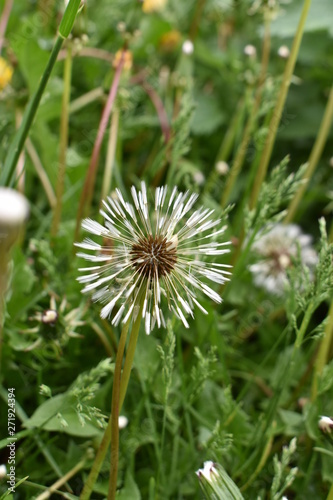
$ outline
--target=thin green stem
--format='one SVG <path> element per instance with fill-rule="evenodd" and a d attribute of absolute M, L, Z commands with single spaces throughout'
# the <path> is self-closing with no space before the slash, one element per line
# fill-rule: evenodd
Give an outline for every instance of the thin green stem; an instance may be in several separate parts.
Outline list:
<path fill-rule="evenodd" d="M 100 153 L 104 137 L 118 90 L 122 71 L 123 70 L 125 53 L 126 49 L 124 47 L 119 62 L 115 71 L 114 77 L 111 85 L 107 101 L 103 110 L 100 122 L 89 165 L 81 195 L 76 218 L 76 226 L 74 238 L 76 242 L 78 238 L 81 221 L 85 213 L 89 211 L 94 191 L 97 172 Z"/>
<path fill-rule="evenodd" d="M 246 95 L 249 89 L 246 89 L 245 96 L 242 96 L 236 108 L 236 110 L 231 120 L 230 125 L 225 134 L 218 153 L 215 162 L 214 167 L 210 174 L 204 187 L 203 194 L 209 193 L 213 188 L 219 176 L 216 166 L 218 162 L 227 161 L 231 152 L 235 139 L 241 123 L 243 119 L 246 103 Z"/>
<path fill-rule="evenodd" d="M 111 409 L 111 461 L 110 476 L 108 500 L 112 500 L 115 499 L 117 482 L 118 464 L 119 442 L 119 424 L 120 398 L 120 385 L 122 365 L 129 325 L 132 318 L 130 316 L 123 327 L 120 339 L 116 358 L 114 375 L 113 380 L 112 402 Z"/>
<path fill-rule="evenodd" d="M 250 208 L 255 207 L 263 181 L 264 181 L 271 156 L 275 140 L 286 99 L 292 76 L 296 62 L 302 38 L 307 15 L 311 4 L 311 0 L 304 0 L 303 9 L 288 61 L 286 65 L 277 101 L 270 124 L 269 129 L 264 148 L 260 161 L 258 170 L 252 192 L 250 202 Z"/>
<path fill-rule="evenodd" d="M 246 124 L 241 143 L 238 149 L 236 156 L 229 174 L 227 182 L 221 198 L 221 206 L 225 207 L 229 200 L 232 190 L 244 164 L 245 157 L 256 120 L 261 101 L 262 92 L 262 88 L 266 78 L 267 68 L 269 59 L 270 47 L 270 21 L 268 17 L 265 23 L 265 31 L 263 43 L 262 58 L 260 75 L 258 81 L 258 86 L 256 92 L 255 99 Z"/>
<path fill-rule="evenodd" d="M 325 111 L 316 140 L 310 155 L 308 164 L 303 176 L 303 180 L 289 205 L 287 214 L 284 221 L 285 223 L 289 223 L 293 220 L 298 207 L 310 180 L 314 172 L 322 153 L 331 127 L 333 116 L 333 87 L 332 85 Z"/>
<path fill-rule="evenodd" d="M 123 375 L 121 376 L 122 363 L 129 324 L 132 318 L 131 315 L 123 328 L 120 340 L 117 355 L 114 375 L 112 399 L 111 420 L 111 459 L 109 485 L 108 500 L 114 500 L 116 496 L 117 479 L 118 469 L 119 445 L 119 413 L 122 406 L 127 389 L 136 346 L 141 322 L 142 312 L 144 301 L 144 295 L 141 290 L 139 298 L 139 305 L 133 325 L 125 361 Z M 126 335 L 123 334 L 126 328 Z"/>
<path fill-rule="evenodd" d="M 69 111 L 69 106 L 71 90 L 72 68 L 72 47 L 70 42 L 67 49 L 67 54 L 64 66 L 64 87 L 62 99 L 62 105 L 60 125 L 60 148 L 59 155 L 58 176 L 56 194 L 56 204 L 53 215 L 53 219 L 51 231 L 52 236 L 56 236 L 57 234 L 61 217 L 62 203 L 64 189 L 66 166 L 66 156 L 68 144 Z"/>
<path fill-rule="evenodd" d="M 78 11 L 80 6 L 80 0 L 71 0 L 68 4 L 61 22 L 58 35 L 46 67 L 42 76 L 37 90 L 28 104 L 23 116 L 22 122 L 9 148 L 3 169 L 0 175 L 0 185 L 6 185 L 13 186 L 15 179 L 15 168 L 37 111 L 43 94 L 64 40 L 69 35 L 74 23 Z"/>
<path fill-rule="evenodd" d="M 318 389 L 318 380 L 321 375 L 326 364 L 328 360 L 330 347 L 332 343 L 333 337 L 333 302 L 332 302 L 329 310 L 326 327 L 325 328 L 324 335 L 322 339 L 317 353 L 315 362 L 314 366 L 314 370 L 312 386 L 312 392 L 311 396 L 312 402 L 316 400 Z"/>
<path fill-rule="evenodd" d="M 327 500 L 333 500 L 333 484 L 332 484 L 329 491 L 327 498 Z"/>

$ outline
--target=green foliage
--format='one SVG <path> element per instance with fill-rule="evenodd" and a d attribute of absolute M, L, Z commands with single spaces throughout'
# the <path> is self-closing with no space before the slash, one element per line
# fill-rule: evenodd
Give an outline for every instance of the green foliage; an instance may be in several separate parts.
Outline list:
<path fill-rule="evenodd" d="M 252 244 L 284 218 L 289 204 L 299 188 L 318 133 L 332 83 L 333 41 L 331 0 L 313 0 L 266 177 L 255 205 L 249 209 L 252 192 L 287 61 L 277 53 L 282 44 L 291 49 L 304 1 L 168 0 L 163 9 L 145 14 L 142 2 L 131 0 L 89 0 L 77 16 L 80 0 L 71 0 L 64 17 L 63 1 L 14 2 L 9 13 L 1 55 L 15 69 L 10 83 L 0 90 L 0 178 L 10 180 L 4 164 L 26 107 L 37 88 L 51 52 L 61 19 L 61 32 L 66 38 L 76 17 L 71 37 L 64 44 L 51 74 L 29 132 L 29 141 L 19 162 L 25 169 L 15 187 L 23 190 L 30 203 L 30 217 L 20 244 L 12 250 L 7 268 L 5 321 L 1 339 L 0 405 L 1 463 L 7 464 L 7 388 L 16 388 L 16 499 L 31 500 L 78 465 L 83 457 L 92 456 L 61 489 L 64 498 L 78 499 L 98 451 L 110 411 L 114 364 L 121 327 L 100 318 L 100 306 L 81 293 L 73 244 L 81 235 L 74 236 L 80 201 L 107 96 L 116 76 L 116 53 L 125 47 L 132 55 L 132 66 L 121 73 L 113 110 L 120 116 L 116 128 L 113 113 L 102 141 L 89 216 L 97 221 L 106 164 L 111 165 L 111 197 L 116 187 L 129 194 L 131 186 L 145 180 L 150 187 L 166 184 L 199 193 L 199 201 L 227 225 L 226 235 L 211 236 L 213 240 L 231 240 L 230 253 L 213 262 L 230 265 L 230 283 L 213 287 L 224 299 L 220 305 L 205 298 L 198 299 L 208 314 L 197 309 L 186 330 L 176 316 L 147 336 L 141 328 L 126 398 L 120 414 L 128 418 L 128 426 L 120 431 L 120 449 L 117 499 L 201 499 L 203 490 L 206 499 L 326 498 L 333 485 L 333 434 L 323 433 L 317 425 L 321 415 L 333 416 L 333 371 L 330 305 L 333 297 L 332 154 L 332 129 L 293 220 L 311 239 L 318 258 L 311 270 L 302 262 L 302 237 L 284 273 L 290 286 L 279 296 L 257 285 L 250 267 L 257 259 Z M 54 211 L 45 182 L 45 176 L 53 193 L 57 193 L 62 109 L 64 59 L 70 46 L 73 54 L 68 142 L 60 227 L 56 235 L 51 230 Z M 232 205 L 221 208 L 222 194 L 243 139 L 249 118 L 254 119 L 243 162 L 231 195 Z M 90 498 L 101 500 L 107 496 L 110 456 L 109 449 Z M 194 475 L 206 460 L 214 460 L 218 478 L 215 484 Z M 269 64 L 264 76 L 261 72 L 265 26 L 271 19 Z M 0 485 L 0 498 L 11 498 L 4 480 Z M 193 54 L 182 50 L 184 41 L 193 41 Z M 275 248 L 279 272 L 286 262 Z M 0 0 L 0 23 L 6 6 L 12 3 Z M 243 50 L 250 43 L 256 50 L 249 57 Z M 49 323 L 44 318 L 50 310 L 56 318 Z"/>

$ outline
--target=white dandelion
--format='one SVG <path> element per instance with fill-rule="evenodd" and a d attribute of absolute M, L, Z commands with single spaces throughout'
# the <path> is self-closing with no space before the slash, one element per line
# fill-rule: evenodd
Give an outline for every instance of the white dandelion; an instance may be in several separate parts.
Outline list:
<path fill-rule="evenodd" d="M 250 266 L 250 270 L 253 275 L 255 284 L 276 295 L 282 295 L 285 289 L 288 284 L 287 269 L 293 265 L 293 261 L 299 254 L 302 264 L 306 266 L 309 270 L 310 274 L 318 260 L 317 254 L 311 245 L 312 239 L 310 235 L 302 233 L 301 228 L 294 224 L 285 225 L 283 224 L 277 224 L 271 230 L 264 234 L 259 236 L 252 246 L 252 250 L 259 256 L 258 262 Z"/>
<path fill-rule="evenodd" d="M 218 242 L 216 238 L 225 232 L 226 226 L 221 227 L 221 220 L 212 218 L 213 210 L 202 208 L 190 212 L 198 196 L 194 194 L 179 192 L 176 187 L 170 192 L 166 186 L 156 188 L 154 205 L 150 207 L 146 185 L 143 181 L 139 191 L 133 186 L 131 190 L 134 205 L 125 200 L 121 192 L 117 188 L 115 197 L 108 197 L 103 203 L 103 208 L 100 212 L 106 222 L 104 226 L 90 219 L 83 220 L 82 227 L 87 231 L 104 239 L 102 245 L 89 238 L 75 245 L 93 253 L 79 252 L 78 256 L 89 261 L 91 266 L 79 269 L 84 274 L 77 279 L 84 284 L 83 293 L 93 292 L 93 300 L 102 302 L 104 306 L 101 311 L 101 318 L 112 317 L 112 324 L 116 325 L 121 321 L 126 322 L 132 314 L 136 315 L 139 303 L 143 300 L 142 316 L 145 322 L 145 330 L 148 335 L 156 324 L 166 326 L 161 306 L 163 300 L 188 329 L 187 315 L 192 316 L 195 305 L 204 313 L 208 313 L 197 299 L 197 292 L 201 291 L 218 303 L 222 302 L 221 296 L 206 283 L 211 281 L 222 285 L 228 279 L 230 266 L 225 264 L 205 261 L 207 257 L 211 259 L 229 252 L 229 242 Z"/>

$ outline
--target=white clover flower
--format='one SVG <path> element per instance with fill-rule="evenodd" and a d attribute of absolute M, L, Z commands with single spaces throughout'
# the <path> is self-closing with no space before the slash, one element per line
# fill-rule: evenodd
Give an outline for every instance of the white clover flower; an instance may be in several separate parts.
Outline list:
<path fill-rule="evenodd" d="M 219 304 L 222 300 L 220 295 L 206 284 L 207 280 L 220 284 L 225 282 L 230 274 L 227 270 L 230 266 L 221 263 L 205 262 L 203 258 L 210 258 L 227 253 L 229 242 L 216 242 L 216 237 L 224 233 L 226 227 L 221 227 L 221 221 L 211 218 L 214 210 L 200 208 L 189 214 L 198 196 L 194 194 L 178 192 L 176 186 L 170 193 L 166 186 L 157 188 L 155 192 L 155 204 L 150 208 L 146 186 L 143 181 L 138 192 L 134 186 L 130 189 L 135 206 L 125 200 L 117 188 L 115 197 L 109 197 L 103 203 L 104 207 L 100 212 L 106 221 L 104 226 L 90 219 L 85 219 L 81 226 L 87 231 L 103 238 L 103 245 L 87 238 L 76 246 L 94 253 L 78 252 L 78 256 L 89 261 L 93 265 L 79 269 L 84 274 L 77 279 L 84 284 L 83 293 L 93 292 L 93 299 L 105 304 L 101 311 L 101 318 L 111 317 L 114 308 L 118 306 L 117 312 L 113 315 L 112 324 L 118 324 L 122 318 L 125 323 L 132 314 L 137 314 L 138 304 L 143 296 L 143 307 L 142 316 L 145 320 L 145 330 L 148 335 L 156 324 L 166 326 L 161 307 L 162 299 L 188 329 L 187 314 L 192 316 L 195 304 L 203 313 L 208 313 L 197 300 L 197 291 L 201 291 Z"/>
<path fill-rule="evenodd" d="M 331 433 L 333 429 L 333 421 L 330 417 L 326 416 L 321 416 L 321 417 L 318 423 L 319 428 L 322 432 L 327 433 Z"/>
<path fill-rule="evenodd" d="M 254 281 L 257 286 L 265 288 L 268 291 L 277 295 L 282 295 L 288 283 L 287 270 L 293 263 L 293 259 L 296 258 L 299 251 L 302 264 L 308 267 L 310 272 L 316 264 L 318 259 L 317 255 L 311 244 L 312 239 L 310 235 L 303 234 L 300 227 L 294 224 L 287 225 L 277 224 L 268 232 L 260 236 L 254 243 L 252 249 L 256 253 L 261 257 L 258 262 L 250 266 L 250 270 L 254 277 Z"/>

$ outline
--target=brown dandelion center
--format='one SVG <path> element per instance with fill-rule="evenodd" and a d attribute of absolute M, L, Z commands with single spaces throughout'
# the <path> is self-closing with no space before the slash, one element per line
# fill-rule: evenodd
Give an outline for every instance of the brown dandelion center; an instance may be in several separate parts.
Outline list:
<path fill-rule="evenodd" d="M 147 278 L 152 278 L 156 276 L 160 278 L 164 276 L 172 271 L 177 261 L 177 248 L 174 243 L 161 236 L 152 237 L 150 234 L 147 238 L 141 239 L 133 245 L 130 253 L 131 261 L 142 275 Z"/>
<path fill-rule="evenodd" d="M 272 251 L 269 255 L 271 261 L 273 273 L 274 272 L 277 274 L 284 271 L 292 265 L 292 261 L 290 256 L 287 250 L 282 250 L 280 251 Z"/>

